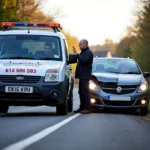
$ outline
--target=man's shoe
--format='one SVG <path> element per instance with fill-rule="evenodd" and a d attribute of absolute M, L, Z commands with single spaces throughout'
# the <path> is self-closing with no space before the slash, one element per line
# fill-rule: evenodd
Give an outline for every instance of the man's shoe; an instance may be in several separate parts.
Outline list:
<path fill-rule="evenodd" d="M 84 109 L 80 109 L 79 107 L 79 109 L 72 111 L 75 113 L 79 113 Z"/>
<path fill-rule="evenodd" d="M 91 113 L 91 110 L 89 109 L 85 109 L 81 111 L 80 112 L 80 113 L 84 114 L 88 114 Z"/>

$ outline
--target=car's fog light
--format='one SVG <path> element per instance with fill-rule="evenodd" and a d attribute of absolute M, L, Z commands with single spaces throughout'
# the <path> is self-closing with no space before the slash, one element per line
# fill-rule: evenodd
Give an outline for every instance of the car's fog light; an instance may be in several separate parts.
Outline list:
<path fill-rule="evenodd" d="M 141 104 L 144 104 L 142 105 L 146 104 L 146 100 L 141 100 Z"/>
<path fill-rule="evenodd" d="M 92 98 L 90 100 L 92 104 L 96 103 L 96 99 Z"/>

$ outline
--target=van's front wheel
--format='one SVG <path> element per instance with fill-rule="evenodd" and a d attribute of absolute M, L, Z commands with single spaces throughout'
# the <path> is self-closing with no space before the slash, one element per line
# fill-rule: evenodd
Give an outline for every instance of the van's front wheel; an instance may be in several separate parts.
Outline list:
<path fill-rule="evenodd" d="M 67 115 L 68 113 L 68 106 L 67 93 L 66 93 L 64 97 L 64 103 L 60 105 L 56 106 L 56 109 L 57 115 Z"/>

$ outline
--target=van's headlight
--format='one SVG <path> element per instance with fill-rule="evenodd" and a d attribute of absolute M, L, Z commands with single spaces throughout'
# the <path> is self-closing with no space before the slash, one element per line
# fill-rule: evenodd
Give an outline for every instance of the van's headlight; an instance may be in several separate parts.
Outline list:
<path fill-rule="evenodd" d="M 45 82 L 51 82 L 58 81 L 58 76 L 59 70 L 57 69 L 50 69 L 46 71 L 45 78 Z"/>
<path fill-rule="evenodd" d="M 144 92 L 148 90 L 148 85 L 146 81 L 145 81 L 142 83 L 141 84 L 139 87 L 138 93 L 139 92 Z"/>
<path fill-rule="evenodd" d="M 89 89 L 93 91 L 99 91 L 99 89 L 97 85 L 91 80 L 89 82 Z"/>

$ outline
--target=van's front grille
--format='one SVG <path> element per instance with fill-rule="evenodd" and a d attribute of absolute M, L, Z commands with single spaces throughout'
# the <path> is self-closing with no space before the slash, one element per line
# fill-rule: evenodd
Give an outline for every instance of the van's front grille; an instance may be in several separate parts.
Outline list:
<path fill-rule="evenodd" d="M 0 80 L 1 82 L 10 83 L 35 83 L 39 82 L 39 81 L 41 77 L 39 76 L 32 76 L 18 75 L 2 75 L 0 76 Z"/>
<path fill-rule="evenodd" d="M 10 100 L 11 101 L 16 100 L 25 101 L 23 100 L 29 101 L 31 101 L 38 100 L 36 101 L 41 100 L 43 99 L 43 96 L 39 93 L 32 93 L 28 94 L 24 93 L 0 93 L 0 96 L 1 100 Z"/>

